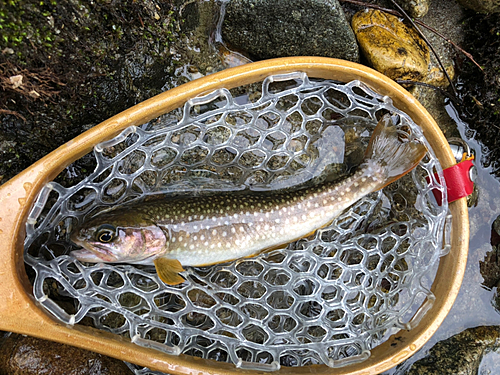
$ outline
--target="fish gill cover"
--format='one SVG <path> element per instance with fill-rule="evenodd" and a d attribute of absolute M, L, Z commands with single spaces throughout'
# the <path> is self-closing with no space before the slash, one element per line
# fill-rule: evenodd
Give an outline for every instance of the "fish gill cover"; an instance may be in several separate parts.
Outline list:
<path fill-rule="evenodd" d="M 242 368 L 272 370 L 284 366 L 302 366 L 320 364 L 336 367 L 367 359 L 371 350 L 400 329 L 412 329 L 435 300 L 430 290 L 440 257 L 449 250 L 450 225 L 447 204 L 437 205 L 431 189 L 437 189 L 446 194 L 440 165 L 420 129 L 408 116 L 393 106 L 390 98 L 379 95 L 358 80 L 345 84 L 330 81 L 309 79 L 303 72 L 267 77 L 263 83 L 231 90 L 221 89 L 202 97 L 191 99 L 185 106 L 138 127 L 130 127 L 113 139 L 94 146 L 96 168 L 71 186 L 53 181 L 42 190 L 28 219 L 25 246 L 25 262 L 33 283 L 33 296 L 48 311 L 64 323 L 89 325 L 131 338 L 134 343 L 173 354 L 184 354 L 233 363 Z M 329 226 L 284 248 L 253 257 L 207 267 L 187 267 L 184 283 L 172 287 L 161 282 L 153 266 L 82 263 L 67 254 L 76 247 L 68 238 L 71 230 L 100 210 L 128 202 L 180 194 L 211 194 L 218 191 L 288 189 L 346 175 L 360 162 L 372 131 L 380 117 L 389 112 L 401 133 L 426 145 L 429 152 L 412 172 L 378 192 L 372 193 L 349 208 Z"/>

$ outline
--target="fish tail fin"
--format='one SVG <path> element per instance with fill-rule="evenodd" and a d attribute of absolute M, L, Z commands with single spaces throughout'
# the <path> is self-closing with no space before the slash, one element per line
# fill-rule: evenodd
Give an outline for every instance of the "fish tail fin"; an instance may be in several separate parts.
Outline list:
<path fill-rule="evenodd" d="M 408 173 L 419 164 L 420 160 L 424 157 L 427 152 L 427 148 L 422 144 L 415 140 L 411 140 L 401 136 L 389 115 L 385 115 L 379 122 L 374 130 L 365 154 L 365 158 L 366 162 L 373 162 L 383 169 L 384 178 L 382 185 L 379 189 L 384 187 Z"/>
<path fill-rule="evenodd" d="M 178 273 L 185 271 L 179 261 L 175 259 L 163 258 L 158 258 L 154 260 L 154 264 L 159 277 L 165 283 L 169 285 L 176 285 L 181 283 L 185 281 Z"/>

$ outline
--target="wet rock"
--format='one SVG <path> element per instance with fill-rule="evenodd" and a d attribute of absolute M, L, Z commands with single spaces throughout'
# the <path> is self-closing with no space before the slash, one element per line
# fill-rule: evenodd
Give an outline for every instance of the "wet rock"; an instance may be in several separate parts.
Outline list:
<path fill-rule="evenodd" d="M 430 58 L 428 47 L 413 29 L 409 28 L 397 17 L 378 10 L 367 10 L 356 13 L 352 19 L 352 26 L 362 52 L 367 59 L 370 65 L 380 72 L 393 79 L 397 79 L 423 81 L 427 75 Z"/>
<path fill-rule="evenodd" d="M 103 355 L 66 345 L 16 334 L 12 334 L 5 339 L 0 347 L 0 373 L 12 375 L 37 375 L 41 374 L 62 375 L 90 375 L 99 375 L 103 374 L 112 375 L 133 374 L 123 362 Z"/>
<path fill-rule="evenodd" d="M 468 329 L 446 340 L 442 341 L 433 346 L 426 357 L 414 363 L 404 375 L 443 375 L 447 374 L 460 375 L 468 375 L 477 374 L 482 359 L 486 352 L 497 350 L 500 346 L 500 327 L 492 326 L 482 326 Z"/>
<path fill-rule="evenodd" d="M 492 303 L 495 309 L 500 313 L 500 297 L 498 290 L 500 287 L 500 215 L 495 220 L 492 225 L 490 242 L 492 246 L 492 250 L 486 253 L 485 258 L 481 261 L 479 261 L 480 272 L 484 280 L 481 284 L 488 289 L 496 288 Z"/>
<path fill-rule="evenodd" d="M 398 0 L 397 2 L 411 17 L 418 18 L 425 16 L 429 10 L 429 0 Z"/>
<path fill-rule="evenodd" d="M 493 246 L 492 250 L 486 253 L 484 260 L 479 262 L 480 271 L 482 276 L 484 280 L 482 285 L 489 289 L 499 286 L 500 280 L 500 250 L 498 246 Z"/>
<path fill-rule="evenodd" d="M 497 0 L 457 0 L 458 3 L 464 7 L 471 9 L 477 12 L 484 13 L 496 13 L 500 12 L 500 2 Z"/>
<path fill-rule="evenodd" d="M 254 59 L 264 59 L 276 57 L 308 55 L 334 57 L 358 62 L 359 56 L 358 49 L 354 35 L 337 0 L 300 0 L 296 1 L 280 0 L 233 0 L 228 3 L 222 28 L 222 35 L 225 41 L 238 50 L 246 52 Z"/>
<path fill-rule="evenodd" d="M 498 216 L 493 223 L 492 226 L 491 243 L 493 246 L 498 245 L 500 244 L 500 216 Z"/>

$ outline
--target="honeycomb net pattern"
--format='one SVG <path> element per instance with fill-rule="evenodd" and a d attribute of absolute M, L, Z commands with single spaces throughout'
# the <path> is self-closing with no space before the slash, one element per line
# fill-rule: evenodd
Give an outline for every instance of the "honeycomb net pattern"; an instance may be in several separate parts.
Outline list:
<path fill-rule="evenodd" d="M 330 81 L 309 79 L 303 72 L 269 77 L 260 84 L 232 90 L 221 89 L 202 97 L 192 99 L 183 107 L 139 127 L 130 127 L 113 139 L 95 146 L 96 169 L 72 187 L 52 181 L 42 190 L 28 219 L 24 253 L 28 274 L 33 276 L 33 296 L 50 313 L 66 324 L 86 324 L 130 338 L 134 343 L 172 354 L 184 354 L 232 363 L 239 367 L 268 371 L 284 366 L 325 364 L 334 368 L 367 359 L 372 349 L 398 330 L 413 328 L 432 304 L 434 298 L 430 290 L 439 259 L 449 248 L 449 219 L 447 205 L 437 206 L 431 190 L 436 189 L 446 196 L 441 167 L 418 126 L 404 113 L 394 107 L 390 98 L 379 95 L 358 80 L 343 84 Z M 218 191 L 249 189 L 264 190 L 302 186 L 344 176 L 361 160 L 372 130 L 381 116 L 389 112 L 400 130 L 426 144 L 430 151 L 415 170 L 391 185 L 360 200 L 327 227 L 284 248 L 250 258 L 207 267 L 187 267 L 185 283 L 175 286 L 163 285 L 152 267 L 121 264 L 82 264 L 68 254 L 74 247 L 68 234 L 79 223 L 104 208 L 161 194 L 212 194 Z"/>

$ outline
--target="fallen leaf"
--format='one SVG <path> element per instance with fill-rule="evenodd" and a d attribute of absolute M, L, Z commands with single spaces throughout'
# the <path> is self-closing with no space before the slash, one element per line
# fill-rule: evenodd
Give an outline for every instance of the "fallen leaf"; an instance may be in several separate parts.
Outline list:
<path fill-rule="evenodd" d="M 21 75 L 17 75 L 9 77 L 10 82 L 13 86 L 14 90 L 15 89 L 22 85 L 23 76 Z"/>
<path fill-rule="evenodd" d="M 31 97 L 36 99 L 40 97 L 40 94 L 34 90 L 33 90 L 29 92 L 29 94 Z"/>

